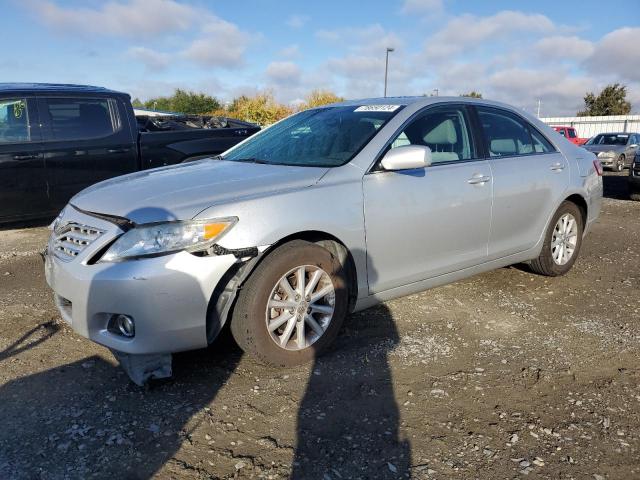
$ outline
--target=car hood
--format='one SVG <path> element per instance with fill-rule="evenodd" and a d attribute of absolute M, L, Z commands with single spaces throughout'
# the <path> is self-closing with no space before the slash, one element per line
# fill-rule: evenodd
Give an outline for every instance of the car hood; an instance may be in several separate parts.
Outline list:
<path fill-rule="evenodd" d="M 69 203 L 84 211 L 122 217 L 138 223 L 191 219 L 204 209 L 214 205 L 255 196 L 307 187 L 316 183 L 326 172 L 327 168 L 269 165 L 206 159 L 204 160 L 139 172 L 103 181 L 80 192 Z"/>
<path fill-rule="evenodd" d="M 624 145 L 583 145 L 583 149 L 584 148 L 591 152 L 595 153 L 602 152 L 611 151 L 619 153 L 624 151 L 625 147 Z"/>

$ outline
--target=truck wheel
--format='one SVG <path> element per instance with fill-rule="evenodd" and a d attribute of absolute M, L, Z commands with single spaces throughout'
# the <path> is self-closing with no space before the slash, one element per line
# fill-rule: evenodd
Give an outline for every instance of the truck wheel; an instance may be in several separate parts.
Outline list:
<path fill-rule="evenodd" d="M 558 276 L 566 274 L 571 268 L 575 262 L 579 253 L 582 241 L 582 236 L 584 228 L 580 209 L 572 202 L 564 201 L 560 206 L 553 217 L 547 230 L 544 243 L 539 257 L 530 263 L 532 270 L 539 274 L 549 276 Z"/>
<path fill-rule="evenodd" d="M 241 290 L 231 319 L 231 331 L 235 340 L 244 351 L 256 357 L 264 363 L 277 366 L 292 366 L 310 361 L 323 351 L 337 336 L 347 311 L 348 301 L 345 274 L 339 260 L 324 248 L 310 242 L 295 240 L 280 246 L 265 258 L 251 275 Z"/>
<path fill-rule="evenodd" d="M 618 158 L 616 162 L 615 169 L 617 172 L 621 172 L 624 170 L 625 164 L 625 158 L 624 154 L 621 154 Z"/>

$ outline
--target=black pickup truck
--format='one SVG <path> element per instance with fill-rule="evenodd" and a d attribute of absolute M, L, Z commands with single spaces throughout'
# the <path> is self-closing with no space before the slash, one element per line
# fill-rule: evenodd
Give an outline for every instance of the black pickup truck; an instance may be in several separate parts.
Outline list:
<path fill-rule="evenodd" d="M 55 216 L 73 195 L 89 185 L 108 178 L 141 170 L 168 165 L 219 154 L 258 131 L 258 126 L 232 119 L 212 117 L 194 126 L 193 118 L 173 116 L 167 118 L 145 117 L 136 118 L 128 94 L 91 86 L 48 84 L 0 84 L 0 223 Z"/>

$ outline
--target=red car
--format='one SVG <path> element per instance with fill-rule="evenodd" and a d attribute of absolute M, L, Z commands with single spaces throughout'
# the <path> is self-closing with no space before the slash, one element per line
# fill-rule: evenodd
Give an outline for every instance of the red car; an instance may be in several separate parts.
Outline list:
<path fill-rule="evenodd" d="M 585 138 L 580 138 L 577 134 L 575 128 L 571 127 L 563 126 L 553 126 L 552 128 L 569 140 L 571 142 L 577 145 L 582 145 L 589 139 Z"/>

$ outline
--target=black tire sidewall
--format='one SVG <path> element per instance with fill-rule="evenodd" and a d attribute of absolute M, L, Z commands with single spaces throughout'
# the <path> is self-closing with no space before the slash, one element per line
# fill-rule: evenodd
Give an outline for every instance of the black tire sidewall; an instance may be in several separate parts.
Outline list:
<path fill-rule="evenodd" d="M 577 259 L 580 252 L 584 228 L 582 214 L 578 206 L 571 202 L 565 201 L 560 206 L 554 215 L 547 230 L 544 244 L 540 259 L 548 275 L 555 276 L 565 275 L 572 267 Z M 570 260 L 565 265 L 559 265 L 553 261 L 551 250 L 551 243 L 554 230 L 559 218 L 569 212 L 575 219 L 578 225 L 578 231 L 576 247 Z"/>
<path fill-rule="evenodd" d="M 231 329 L 234 337 L 243 350 L 255 356 L 264 363 L 279 366 L 289 366 L 309 362 L 324 351 L 337 336 L 347 312 L 348 302 L 347 284 L 344 271 L 339 261 L 327 250 L 315 244 L 304 241 L 294 241 L 283 245 L 267 256 L 250 276 L 240 294 L 233 315 Z M 286 350 L 276 345 L 266 328 L 266 306 L 273 288 L 284 274 L 294 268 L 303 265 L 312 265 L 323 269 L 331 278 L 335 291 L 334 315 L 329 326 L 321 338 L 303 350 L 295 351 Z"/>

